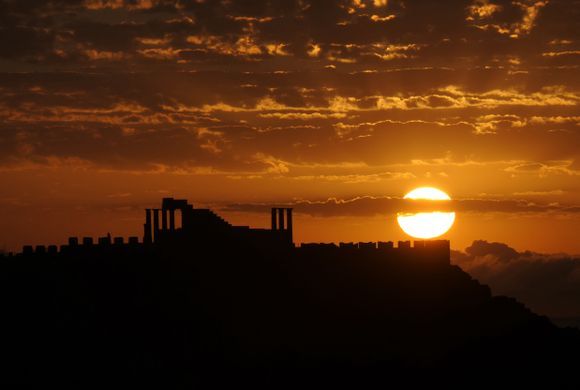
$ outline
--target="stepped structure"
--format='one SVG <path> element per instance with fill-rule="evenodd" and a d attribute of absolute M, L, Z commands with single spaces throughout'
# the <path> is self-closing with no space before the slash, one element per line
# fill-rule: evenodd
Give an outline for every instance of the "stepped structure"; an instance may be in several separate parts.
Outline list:
<path fill-rule="evenodd" d="M 410 241 L 398 241 L 396 248 L 392 241 L 383 242 L 333 243 L 304 243 L 296 248 L 293 241 L 293 210 L 289 208 L 271 208 L 271 229 L 259 228 L 251 228 L 247 226 L 234 226 L 209 209 L 195 208 L 184 199 L 163 198 L 160 208 L 145 209 L 145 222 L 143 226 L 143 236 L 141 240 L 137 237 L 129 237 L 127 241 L 122 237 L 112 237 L 108 235 L 95 240 L 91 237 L 83 237 L 81 241 L 76 237 L 70 237 L 67 245 L 33 246 L 27 244 L 17 256 L 55 256 L 62 254 L 103 253 L 103 252 L 126 253 L 144 252 L 160 247 L 183 246 L 183 244 L 192 243 L 218 242 L 223 239 L 235 239 L 242 240 L 264 251 L 296 250 L 308 255 L 321 255 L 344 254 L 361 251 L 370 254 L 398 258 L 428 259 L 437 263 L 449 263 L 450 247 L 448 240 L 413 241 L 413 246 Z"/>
<path fill-rule="evenodd" d="M 146 215 L 144 227 L 143 244 L 147 245 L 165 242 L 169 240 L 193 240 L 200 237 L 209 238 L 218 238 L 222 236 L 236 236 L 253 242 L 258 245 L 288 247 L 293 246 L 292 231 L 292 208 L 272 208 L 272 224 L 271 229 L 250 228 L 249 226 L 233 226 L 215 213 L 211 209 L 195 208 L 185 200 L 169 198 L 163 198 L 162 207 L 158 209 L 146 209 Z"/>

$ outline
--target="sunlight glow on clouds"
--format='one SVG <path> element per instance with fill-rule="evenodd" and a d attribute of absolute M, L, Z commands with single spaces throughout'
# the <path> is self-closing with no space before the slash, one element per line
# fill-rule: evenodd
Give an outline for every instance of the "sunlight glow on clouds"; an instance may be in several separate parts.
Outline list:
<path fill-rule="evenodd" d="M 34 211 L 53 201 L 83 199 L 97 204 L 99 191 L 134 194 L 126 201 L 147 202 L 161 191 L 176 192 L 195 201 L 227 197 L 229 201 L 282 201 L 394 196 L 417 185 L 438 185 L 463 199 L 501 199 L 507 214 L 521 216 L 522 205 L 546 198 L 539 209 L 548 223 L 579 224 L 577 213 L 568 212 L 579 204 L 580 141 L 579 8 L 577 0 L 451 0 L 443 2 L 412 0 L 339 0 L 324 2 L 306 0 L 262 2 L 171 0 L 26 1 L 4 1 L 0 33 L 11 38 L 0 42 L 0 179 L 18 184 L 18 190 L 0 189 L 0 198 L 23 197 Z M 515 236 L 497 224 L 485 231 Z M 486 203 L 481 203 L 489 216 L 498 211 Z M 40 189 L 39 180 L 50 177 L 60 186 L 46 181 Z M 557 214 L 560 222 L 549 222 L 548 213 Z M 556 237 L 551 238 L 552 245 L 565 245 Z M 580 249 L 571 238 L 565 246 Z M 76 184 L 80 179 L 89 193 Z M 11 230 L 0 225 L 0 234 Z M 136 189 L 124 188 L 130 181 Z"/>

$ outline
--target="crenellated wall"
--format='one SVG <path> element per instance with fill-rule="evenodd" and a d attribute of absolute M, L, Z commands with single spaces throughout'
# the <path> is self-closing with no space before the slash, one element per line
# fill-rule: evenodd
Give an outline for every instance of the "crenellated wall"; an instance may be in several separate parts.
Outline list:
<path fill-rule="evenodd" d="M 233 226 L 209 209 L 196 209 L 184 199 L 163 198 L 161 208 L 145 209 L 144 235 L 141 242 L 138 237 L 129 237 L 126 243 L 123 237 L 113 237 L 109 235 L 95 239 L 85 236 L 80 241 L 78 237 L 69 237 L 67 245 L 59 246 L 25 245 L 20 256 L 54 256 L 60 253 L 74 254 L 108 252 L 117 252 L 141 250 L 146 251 L 161 244 L 165 248 L 190 242 L 205 242 L 209 239 L 215 241 L 225 237 L 242 240 L 266 251 L 294 248 L 293 237 L 293 217 L 291 208 L 271 208 L 271 229 L 256 229 L 245 226 Z M 333 243 L 304 243 L 296 249 L 303 252 L 336 252 L 347 253 L 360 251 L 393 256 L 411 256 L 419 259 L 426 258 L 434 258 L 449 263 L 450 251 L 450 242 L 445 240 L 415 241 L 398 241 L 397 246 L 391 241 L 347 243 L 342 242 L 337 245 Z M 181 212 L 181 223 L 177 224 L 175 211 Z"/>
<path fill-rule="evenodd" d="M 360 242 L 356 243 L 350 242 L 341 242 L 337 245 L 333 243 L 303 243 L 297 250 L 311 254 L 316 254 L 325 255 L 329 254 L 354 253 L 358 252 L 368 254 L 374 254 L 389 257 L 407 257 L 416 259 L 420 261 L 425 260 L 439 264 L 442 262 L 449 264 L 450 260 L 450 242 L 447 240 L 417 240 L 412 243 L 409 241 L 398 241 L 396 248 L 392 241 L 385 242 L 381 241 L 377 242 Z"/>

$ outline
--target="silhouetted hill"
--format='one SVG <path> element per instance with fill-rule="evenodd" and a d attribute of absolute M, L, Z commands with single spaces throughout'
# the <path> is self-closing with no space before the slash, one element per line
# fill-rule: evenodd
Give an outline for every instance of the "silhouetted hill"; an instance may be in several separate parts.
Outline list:
<path fill-rule="evenodd" d="M 77 255 L 16 257 L 3 259 L 0 264 L 3 333 L 1 346 L 3 383 L 89 386 L 129 384 L 159 384 L 165 387 L 215 387 L 248 383 L 255 387 L 369 387 L 376 383 L 385 388 L 401 381 L 410 386 L 443 383 L 448 387 L 470 388 L 488 385 L 548 385 L 553 389 L 580 384 L 578 376 L 580 337 L 577 331 L 557 328 L 545 318 L 535 315 L 510 297 L 492 297 L 489 290 L 454 265 L 410 258 L 383 259 L 370 252 L 292 249 L 264 252 L 245 241 L 225 236 L 218 240 L 208 235 L 189 242 L 160 244 L 150 251 L 127 253 L 121 256 L 105 252 Z"/>

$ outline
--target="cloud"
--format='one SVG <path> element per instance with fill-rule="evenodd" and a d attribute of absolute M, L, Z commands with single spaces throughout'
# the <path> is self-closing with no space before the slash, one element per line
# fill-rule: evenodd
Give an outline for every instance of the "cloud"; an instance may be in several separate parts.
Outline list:
<path fill-rule="evenodd" d="M 3 35 L 13 38 L 0 43 L 0 167 L 40 166 L 49 160 L 78 159 L 107 170 L 208 172 L 249 177 L 268 175 L 293 182 L 318 182 L 348 187 L 349 193 L 335 193 L 341 196 L 374 193 L 368 188 L 352 191 L 353 184 L 377 183 L 386 184 L 426 178 L 448 178 L 447 183 L 460 183 L 469 177 L 483 175 L 490 181 L 512 180 L 530 191 L 549 191 L 559 187 L 572 195 L 579 170 L 578 106 L 580 102 L 578 71 L 577 7 L 566 1 L 450 0 L 441 3 L 417 0 L 399 1 L 306 0 L 265 2 L 170 0 L 33 0 L 0 2 L 0 24 Z M 362 164 L 358 169 L 334 168 L 347 163 Z M 495 28 L 476 28 L 491 24 L 509 30 L 507 35 Z M 508 194 L 521 191 L 510 187 Z"/>
<path fill-rule="evenodd" d="M 190 69 L 202 63 L 226 67 L 236 62 L 259 62 L 273 68 L 279 67 L 279 57 L 291 57 L 295 64 L 307 62 L 353 66 L 376 63 L 417 64 L 493 64 L 494 59 L 508 51 L 515 56 L 536 61 L 550 61 L 550 55 L 542 57 L 541 53 L 559 53 L 549 49 L 551 42 L 572 42 L 577 12 L 563 1 L 449 0 L 443 5 L 418 0 L 377 2 L 338 0 L 324 2 L 309 0 L 263 2 L 259 4 L 240 1 L 217 2 L 188 0 L 57 0 L 44 2 L 35 0 L 26 2 L 8 1 L 2 4 L 4 33 L 17 38 L 0 44 L 0 56 L 40 66 L 55 62 L 72 64 L 86 62 L 87 56 L 79 56 L 79 51 L 89 51 L 88 60 L 96 66 L 113 66 L 109 62 L 122 69 L 126 64 L 137 65 L 153 60 Z M 534 44 L 528 42 L 537 35 L 543 38 Z M 97 53 L 119 53 L 113 56 Z M 573 52 L 578 49 L 573 47 L 565 51 Z M 152 43 L 158 47 L 145 48 Z M 126 62 L 118 61 L 122 55 Z"/>
<path fill-rule="evenodd" d="M 309 112 L 289 112 L 284 113 L 276 112 L 274 113 L 270 113 L 260 114 L 261 117 L 266 118 L 288 119 L 293 120 L 291 119 L 306 120 L 319 119 L 338 118 L 336 119 L 344 118 L 348 115 L 339 112 L 331 113 Z"/>
<path fill-rule="evenodd" d="M 516 39 L 521 37 L 530 33 L 535 26 L 536 21 L 541 11 L 550 1 L 515 1 L 501 5 L 485 0 L 476 0 L 472 6 L 468 7 L 469 14 L 466 20 L 471 21 L 475 27 L 485 30 L 491 30 L 501 34 L 507 35 L 511 38 Z M 514 18 L 509 16 L 510 22 L 505 19 L 505 15 L 518 15 Z"/>
<path fill-rule="evenodd" d="M 429 210 L 452 211 L 467 213 L 518 213 L 522 214 L 535 213 L 580 214 L 580 206 L 575 205 L 545 204 L 539 204 L 524 200 L 504 199 L 456 199 L 449 202 L 410 201 L 395 197 L 384 197 L 362 196 L 348 199 L 334 198 L 329 198 L 325 200 L 301 200 L 285 203 L 289 206 L 293 207 L 297 213 L 320 217 L 354 216 L 358 217 L 391 214 L 403 211 L 414 211 Z M 239 203 L 226 206 L 227 211 L 256 212 L 264 212 L 277 205 L 260 203 Z M 401 174 L 393 173 L 385 173 L 386 178 L 401 177 Z M 344 180 L 361 178 L 359 177 L 343 177 Z M 297 180 L 304 180 L 304 177 L 297 176 Z M 378 179 L 376 175 L 366 179 Z"/>
<path fill-rule="evenodd" d="M 385 77 L 393 82 L 397 79 L 388 73 L 337 74 L 328 79 L 323 73 L 271 72 L 243 74 L 206 71 L 187 73 L 146 72 L 133 74 L 117 73 L 20 73 L 0 74 L 0 149 L 3 161 L 10 158 L 76 157 L 124 170 L 131 159 L 133 165 L 163 164 L 168 166 L 203 160 L 203 166 L 212 166 L 218 171 L 250 171 L 246 165 L 256 161 L 251 157 L 258 153 L 266 153 L 290 163 L 328 163 L 361 162 L 376 168 L 373 172 L 348 172 L 347 175 L 372 175 L 385 171 L 398 171 L 392 165 L 403 165 L 418 161 L 427 162 L 421 167 L 416 165 L 412 174 L 429 166 L 446 166 L 435 162 L 449 155 L 457 162 L 470 160 L 506 176 L 577 176 L 578 149 L 574 147 L 578 140 L 575 92 L 559 88 L 515 92 L 494 90 L 496 103 L 482 106 L 477 104 L 477 99 L 490 99 L 490 91 L 470 91 L 457 87 L 421 88 L 417 91 L 364 95 L 370 91 L 358 85 L 369 84 L 379 89 L 393 87 L 380 85 Z M 199 129 L 221 133 L 220 140 L 200 140 L 194 136 Z M 300 172 L 302 176 L 332 177 L 346 174 L 321 169 L 313 172 Z M 514 98 L 538 101 L 528 105 L 508 102 Z M 567 104 L 540 104 L 542 97 Z M 157 148 L 176 151 L 162 158 Z M 400 76 L 406 85 L 412 83 L 408 75 Z M 17 134 L 26 134 L 29 142 L 19 140 Z M 130 132 L 133 143 L 126 142 Z"/>
<path fill-rule="evenodd" d="M 311 181 L 318 182 L 336 182 L 346 184 L 369 183 L 375 183 L 387 180 L 393 180 L 410 179 L 415 177 L 411 172 L 381 172 L 380 173 L 366 174 L 354 174 L 332 175 L 312 175 L 292 176 L 293 180 Z"/>
<path fill-rule="evenodd" d="M 502 262 L 506 262 L 514 259 L 519 256 L 518 252 L 513 249 L 505 244 L 501 243 L 494 242 L 490 243 L 482 240 L 472 242 L 474 243 L 471 246 L 466 248 L 465 250 L 467 254 L 473 257 L 480 257 L 485 256 L 489 254 L 493 254 L 498 260 Z"/>
<path fill-rule="evenodd" d="M 531 162 L 521 163 L 505 168 L 505 171 L 510 173 L 513 175 L 531 174 L 540 177 L 545 177 L 551 175 L 557 175 L 580 176 L 580 170 L 577 170 L 572 167 L 574 161 L 552 161 L 548 163 Z"/>
<path fill-rule="evenodd" d="M 518 252 L 506 244 L 479 240 L 473 242 L 471 246 L 466 249 L 466 253 L 453 251 L 452 256 L 452 262 L 458 265 L 481 282 L 490 286 L 494 294 L 514 297 L 530 307 L 533 311 L 555 318 L 567 318 L 580 317 L 580 256 L 574 256 L 563 254 L 544 254 L 529 252 Z"/>
<path fill-rule="evenodd" d="M 140 10 L 151 9 L 156 3 L 160 2 L 156 0 L 88 0 L 84 0 L 83 4 L 86 8 L 90 10 L 111 9 L 117 9 Z"/>

